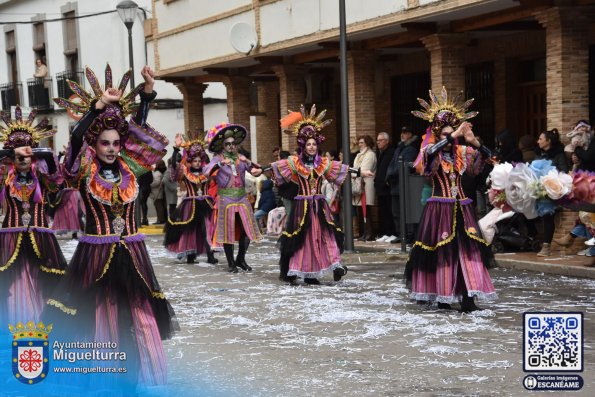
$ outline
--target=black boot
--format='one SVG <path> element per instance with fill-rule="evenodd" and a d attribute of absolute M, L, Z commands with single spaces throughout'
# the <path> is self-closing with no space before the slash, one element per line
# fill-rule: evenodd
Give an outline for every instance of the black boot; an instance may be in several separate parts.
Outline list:
<path fill-rule="evenodd" d="M 238 273 L 238 270 L 235 263 L 233 253 L 233 244 L 223 244 L 224 248 L 224 250 L 228 264 L 228 272 L 237 273 Z"/>
<path fill-rule="evenodd" d="M 304 279 L 305 284 L 314 285 L 320 285 L 320 281 L 318 279 L 314 278 L 304 278 Z"/>
<path fill-rule="evenodd" d="M 252 271 L 252 268 L 246 263 L 245 259 L 245 255 L 247 251 L 250 241 L 247 236 L 246 237 L 245 235 L 240 238 L 238 255 L 237 256 L 235 262 L 236 265 L 245 271 Z"/>
<path fill-rule="evenodd" d="M 450 310 L 452 309 L 450 304 L 439 302 L 438 303 L 438 308 L 444 310 Z"/>
<path fill-rule="evenodd" d="M 196 256 L 198 255 L 194 254 L 191 254 L 187 255 L 187 264 L 194 264 L 195 262 Z"/>
<path fill-rule="evenodd" d="M 212 250 L 213 249 L 207 248 L 207 263 L 212 264 L 216 264 L 218 263 L 218 259 L 214 257 L 214 254 Z"/>
<path fill-rule="evenodd" d="M 279 266 L 280 270 L 279 279 L 283 281 L 292 283 L 296 281 L 297 276 L 288 276 L 289 266 L 290 257 L 287 256 L 282 254 L 279 261 Z"/>
<path fill-rule="evenodd" d="M 463 297 L 461 304 L 461 312 L 465 313 L 469 313 L 474 311 L 481 310 L 475 303 L 473 297 L 470 297 L 465 294 Z"/>
<path fill-rule="evenodd" d="M 343 276 L 345 276 L 348 270 L 346 266 L 342 266 L 335 268 L 333 271 L 333 277 L 336 282 L 340 281 Z"/>

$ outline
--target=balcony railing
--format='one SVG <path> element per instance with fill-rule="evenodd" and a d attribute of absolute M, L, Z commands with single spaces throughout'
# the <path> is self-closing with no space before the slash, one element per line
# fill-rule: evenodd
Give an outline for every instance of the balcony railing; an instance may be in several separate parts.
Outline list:
<path fill-rule="evenodd" d="M 69 99 L 74 93 L 70 88 L 67 82 L 67 80 L 75 81 L 82 86 L 83 78 L 83 73 L 80 69 L 75 71 L 67 71 L 61 72 L 56 74 L 56 78 L 58 91 L 58 97 Z"/>
<path fill-rule="evenodd" d="M 46 77 L 44 78 L 33 78 L 27 80 L 27 87 L 29 102 L 29 106 L 39 111 L 48 111 L 53 109 L 52 96 L 52 77 Z"/>
<path fill-rule="evenodd" d="M 0 96 L 2 104 L 2 109 L 9 112 L 12 106 L 20 105 L 21 100 L 22 96 L 21 94 L 22 90 L 22 86 L 21 82 L 13 82 L 0 85 Z"/>

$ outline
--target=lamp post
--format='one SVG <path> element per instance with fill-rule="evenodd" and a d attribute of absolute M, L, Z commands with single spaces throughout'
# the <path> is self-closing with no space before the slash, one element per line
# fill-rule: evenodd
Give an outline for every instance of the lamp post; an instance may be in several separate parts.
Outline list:
<path fill-rule="evenodd" d="M 132 71 L 130 80 L 131 82 L 131 89 L 135 88 L 134 73 L 133 46 L 132 39 L 132 27 L 137 14 L 138 6 L 134 1 L 128 0 L 124 0 L 119 2 L 116 8 L 120 17 L 122 21 L 125 25 L 128 31 L 129 59 L 130 68 Z"/>
<path fill-rule="evenodd" d="M 347 49 L 346 26 L 346 19 L 345 0 L 339 0 L 340 22 L 340 71 L 341 93 L 341 120 L 343 160 L 344 164 L 349 164 L 350 144 L 349 140 L 350 136 L 349 129 L 349 116 L 348 111 L 349 107 L 348 98 L 348 83 L 346 55 Z M 346 251 L 354 251 L 354 246 L 353 239 L 352 218 L 351 214 L 352 208 L 351 204 L 352 200 L 351 179 L 348 175 L 343 186 L 343 219 L 344 217 L 343 227 L 345 235 L 345 241 L 344 246 Z"/>

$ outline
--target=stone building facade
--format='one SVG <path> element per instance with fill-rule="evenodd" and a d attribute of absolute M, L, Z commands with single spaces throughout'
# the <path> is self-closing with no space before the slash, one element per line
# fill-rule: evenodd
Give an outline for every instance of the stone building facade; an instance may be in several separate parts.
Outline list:
<path fill-rule="evenodd" d="M 541 131 L 554 128 L 566 133 L 578 119 L 594 119 L 595 79 L 589 79 L 595 67 L 595 27 L 587 22 L 595 16 L 595 0 L 378 0 L 371 2 L 347 2 L 348 66 L 350 136 L 357 136 L 387 131 L 395 140 L 402 125 L 412 125 L 419 135 L 427 127 L 409 113 L 419 107 L 416 97 L 427 97 L 428 88 L 438 90 L 445 85 L 451 94 L 463 90 L 466 97 L 475 97 L 474 110 L 481 112 L 474 122 L 474 129 L 489 145 L 500 129 L 507 128 L 519 136 L 529 134 L 536 139 Z M 295 140 L 279 131 L 278 120 L 288 109 L 295 110 L 303 103 L 327 109 L 331 118 L 340 119 L 338 2 L 328 0 L 236 0 L 221 2 L 202 0 L 153 0 L 152 18 L 146 25 L 146 37 L 153 52 L 159 77 L 176 84 L 185 95 L 186 123 L 201 127 L 201 87 L 205 82 L 220 81 L 226 85 L 228 94 L 228 116 L 230 121 L 250 125 L 251 117 L 258 162 L 272 161 L 271 149 L 276 145 L 291 151 Z M 230 44 L 229 28 L 238 22 L 252 26 L 259 42 L 248 54 L 236 52 Z M 324 148 L 341 148 L 341 123 L 333 123 Z M 561 220 L 565 227 L 571 222 L 572 214 Z"/>

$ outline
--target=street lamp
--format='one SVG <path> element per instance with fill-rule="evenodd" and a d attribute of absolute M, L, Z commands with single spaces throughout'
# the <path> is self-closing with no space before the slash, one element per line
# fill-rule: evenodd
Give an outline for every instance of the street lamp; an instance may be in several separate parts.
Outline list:
<path fill-rule="evenodd" d="M 339 0 L 340 34 L 340 74 L 341 96 L 341 124 L 342 138 L 343 160 L 344 164 L 349 164 L 350 143 L 349 120 L 348 79 L 346 55 L 347 51 L 346 16 L 345 0 Z M 353 232 L 351 220 L 351 214 L 352 208 L 349 204 L 352 200 L 351 182 L 351 178 L 347 177 L 343 186 L 343 202 L 349 205 L 343 205 L 343 219 L 344 217 L 343 227 L 345 238 L 344 247 L 346 251 L 354 251 Z"/>
<path fill-rule="evenodd" d="M 120 17 L 122 21 L 125 25 L 128 31 L 129 57 L 130 68 L 132 71 L 130 80 L 131 82 L 131 89 L 135 88 L 134 75 L 133 46 L 132 41 L 132 28 L 138 9 L 138 5 L 134 1 L 128 0 L 124 0 L 119 2 L 116 8 Z"/>

